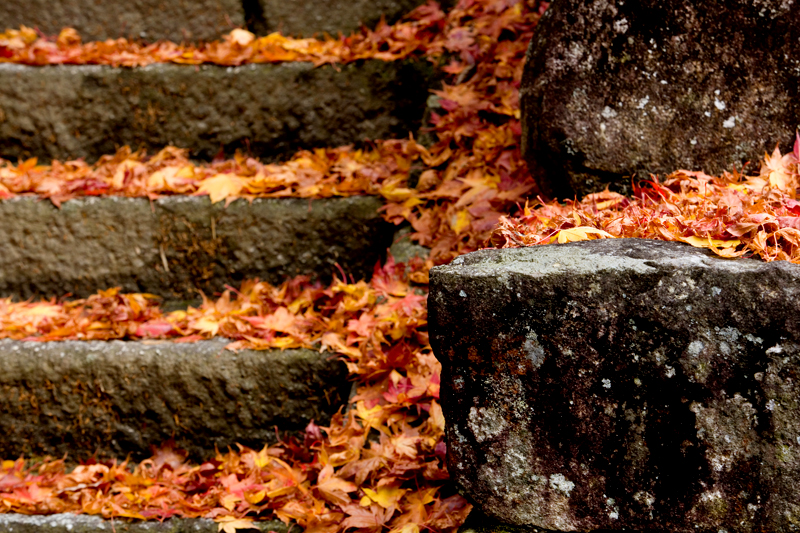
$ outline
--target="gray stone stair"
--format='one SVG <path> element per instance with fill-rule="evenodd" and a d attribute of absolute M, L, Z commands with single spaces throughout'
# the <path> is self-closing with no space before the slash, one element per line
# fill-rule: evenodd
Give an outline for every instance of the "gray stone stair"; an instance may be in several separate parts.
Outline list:
<path fill-rule="evenodd" d="M 190 149 L 193 157 L 209 160 L 222 151 L 231 156 L 237 148 L 269 160 L 288 156 L 303 148 L 344 145 L 372 139 L 401 138 L 420 128 L 433 70 L 427 61 L 386 62 L 374 60 L 345 65 L 316 67 L 309 63 L 262 64 L 232 67 L 159 64 L 133 69 L 104 66 L 60 66 L 34 67 L 0 63 L 0 157 L 10 159 L 34 157 L 63 160 L 82 157 L 92 161 L 125 145 L 155 151 L 169 144 Z"/>
<path fill-rule="evenodd" d="M 125 37 L 151 41 L 167 39 L 177 42 L 184 40 L 215 40 L 235 27 L 245 26 L 261 34 L 278 31 L 288 35 L 308 36 L 320 32 L 349 34 L 364 24 L 372 28 L 383 15 L 390 23 L 423 2 L 419 0 L 347 0 L 335 2 L 323 0 L 110 0 L 99 2 L 92 0 L 6 0 L 0 4 L 0 31 L 5 28 L 17 28 L 21 25 L 38 28 L 47 35 L 57 34 L 64 26 L 75 27 L 86 41 Z"/>
<path fill-rule="evenodd" d="M 261 449 L 266 442 L 276 442 L 276 426 L 282 431 L 302 431 L 311 419 L 323 424 L 346 402 L 351 387 L 344 364 L 328 353 L 302 349 L 233 352 L 225 349 L 228 339 L 217 339 L 192 343 L 140 341 L 68 341 L 46 342 L 0 340 L 0 354 L 4 371 L 0 375 L 0 435 L 0 458 L 48 455 L 59 457 L 67 453 L 71 461 L 92 456 L 142 459 L 150 455 L 151 449 L 171 439 L 195 461 L 213 458 L 216 448 L 224 451 L 238 443 Z"/>
<path fill-rule="evenodd" d="M 37 157 L 42 161 L 84 158 L 91 162 L 125 145 L 153 152 L 169 144 L 189 149 L 193 158 L 204 160 L 243 149 L 265 160 L 279 160 L 301 149 L 342 146 L 373 139 L 404 138 L 420 127 L 434 72 L 428 61 L 364 62 L 315 68 L 307 63 L 229 67 L 162 64 L 132 69 L 101 66 L 32 67 L 0 63 L 0 157 L 11 160 Z M 315 350 L 227 351 L 225 338 L 188 344 L 154 341 L 74 341 L 48 342 L 0 341 L 0 458 L 67 454 L 70 461 L 93 456 L 141 459 L 170 438 L 194 460 L 204 460 L 237 443 L 258 447 L 275 440 L 276 431 L 300 431 L 313 419 L 322 425 L 346 402 L 351 387 L 344 364 Z M 106 197 L 70 199 L 57 208 L 45 199 L 20 197 L 0 202 L 0 298 L 84 297 L 110 287 L 159 295 L 170 305 L 257 278 L 276 284 L 301 273 L 326 282 L 340 268 L 355 279 L 366 279 L 398 236 L 379 214 L 382 201 L 375 197 L 324 199 L 237 200 L 226 206 L 203 197 L 174 196 L 157 199 Z M 74 26 L 88 39 L 133 35 L 148 39 L 211 39 L 245 23 L 259 33 L 281 29 L 290 34 L 350 32 L 361 22 L 372 24 L 383 14 L 390 21 L 419 4 L 420 0 L 385 0 L 332 4 L 318 0 L 289 3 L 273 0 L 144 0 L 97 2 L 93 0 L 13 0 L 0 4 L 0 27 L 25 24 L 54 35 L 64 26 Z M 94 517 L 0 515 L 0 532 L 157 531 L 217 531 L 217 525 L 209 521 L 171 520 L 163 524 L 110 522 Z M 394 250 L 403 257 L 425 252 L 404 241 Z"/>
<path fill-rule="evenodd" d="M 383 259 L 393 240 L 392 226 L 383 220 L 377 210 L 383 205 L 380 199 L 367 196 L 318 200 L 298 199 L 275 199 L 237 200 L 225 207 L 223 201 L 212 205 L 207 197 L 172 196 L 150 201 L 144 198 L 100 197 L 69 200 L 57 208 L 50 202 L 27 196 L 0 202 L 0 249 L 0 296 L 21 298 L 71 295 L 84 298 L 99 290 L 117 286 L 126 292 L 147 292 L 172 300 L 189 300 L 223 291 L 226 285 L 237 286 L 245 279 L 258 278 L 276 285 L 301 273 L 327 282 L 340 269 L 358 279 L 369 278 L 376 263 Z"/>

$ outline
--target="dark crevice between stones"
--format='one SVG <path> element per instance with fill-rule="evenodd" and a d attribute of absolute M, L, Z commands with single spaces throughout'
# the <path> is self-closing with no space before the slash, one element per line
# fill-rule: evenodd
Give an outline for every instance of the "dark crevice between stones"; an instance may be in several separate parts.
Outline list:
<path fill-rule="evenodd" d="M 257 35 L 265 35 L 270 33 L 266 16 L 262 5 L 259 0 L 242 0 L 242 5 L 247 29 L 251 32 Z"/>

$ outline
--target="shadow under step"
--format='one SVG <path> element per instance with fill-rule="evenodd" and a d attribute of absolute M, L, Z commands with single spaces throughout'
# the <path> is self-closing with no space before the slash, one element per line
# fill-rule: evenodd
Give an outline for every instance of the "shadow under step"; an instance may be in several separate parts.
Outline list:
<path fill-rule="evenodd" d="M 420 127 L 434 70 L 426 60 L 389 62 L 370 60 L 344 65 L 328 65 L 316 68 L 311 63 L 257 64 L 234 67 L 156 64 L 140 68 L 121 68 L 106 66 L 51 66 L 37 67 L 0 63 L 0 158 L 35 158 L 64 160 L 82 157 L 92 161 L 125 145 L 154 152 L 168 145 L 191 148 L 193 157 L 210 160 L 221 151 L 231 155 L 239 148 L 268 160 L 288 156 L 301 149 L 325 146 L 341 146 L 372 139 L 403 138 Z"/>
<path fill-rule="evenodd" d="M 245 279 L 258 278 L 276 285 L 301 273 L 326 282 L 340 269 L 357 279 L 370 279 L 375 263 L 383 260 L 392 242 L 393 227 L 377 213 L 382 204 L 380 198 L 365 196 L 316 200 L 300 199 L 276 199 L 236 200 L 226 207 L 222 202 L 213 205 L 207 197 L 171 196 L 151 201 L 144 198 L 106 197 L 81 198 L 64 202 L 59 210 L 50 202 L 32 197 L 20 197 L 0 202 L 0 250 L 0 296 L 22 298 L 70 294 L 85 298 L 100 289 L 120 286 L 124 292 L 147 292 L 172 300 L 190 300 L 223 291 L 226 285 L 237 287 Z"/>
<path fill-rule="evenodd" d="M 351 386 L 345 365 L 331 354 L 305 349 L 226 351 L 226 338 L 190 343 L 131 341 L 64 341 L 48 342 L 16 341 L 0 340 L 0 358 L 4 366 L 0 378 L 0 435 L 0 457 L 49 455 L 59 457 L 68 454 L 71 461 L 91 456 L 124 458 L 129 454 L 136 460 L 151 456 L 151 448 L 171 439 L 195 461 L 213 457 L 216 448 L 223 452 L 238 443 L 258 449 L 276 441 L 276 431 L 300 432 L 313 419 L 323 426 L 347 400 Z"/>

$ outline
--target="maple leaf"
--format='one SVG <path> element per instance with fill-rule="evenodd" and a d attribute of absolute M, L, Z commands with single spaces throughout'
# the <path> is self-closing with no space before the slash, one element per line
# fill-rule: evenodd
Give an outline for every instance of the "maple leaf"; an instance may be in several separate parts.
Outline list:
<path fill-rule="evenodd" d="M 595 235 L 601 238 L 613 238 L 614 236 L 605 231 L 596 228 L 585 226 L 581 226 L 572 228 L 559 231 L 551 240 L 551 242 L 556 241 L 559 243 L 563 243 L 590 240 L 591 239 L 590 235 Z"/>
<path fill-rule="evenodd" d="M 393 510 L 397 508 L 399 501 L 408 490 L 390 486 L 383 486 L 375 490 L 364 487 L 362 489 L 365 494 L 366 501 L 362 499 L 361 505 L 367 507 L 370 501 L 376 503 L 385 509 Z"/>
<path fill-rule="evenodd" d="M 235 175 L 231 174 L 217 174 L 201 181 L 197 189 L 196 195 L 208 195 L 212 203 L 216 203 L 223 200 L 235 197 L 241 193 L 248 181 Z"/>
<path fill-rule="evenodd" d="M 218 519 L 218 531 L 226 533 L 235 533 L 240 530 L 247 530 L 258 529 L 255 523 L 251 520 L 226 516 Z"/>

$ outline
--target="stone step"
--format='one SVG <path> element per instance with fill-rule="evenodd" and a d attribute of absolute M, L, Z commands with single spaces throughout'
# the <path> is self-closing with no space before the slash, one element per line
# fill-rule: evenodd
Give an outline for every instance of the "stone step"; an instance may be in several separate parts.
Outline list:
<path fill-rule="evenodd" d="M 209 519 L 170 519 L 163 522 L 153 521 L 130 521 L 123 519 L 105 520 L 97 516 L 81 515 L 65 513 L 43 516 L 30 516 L 12 513 L 13 514 L 0 514 L 0 533 L 219 533 L 219 524 Z M 286 533 L 299 533 L 301 529 L 297 526 L 287 527 L 282 521 L 275 520 L 271 521 L 256 522 L 257 529 L 263 532 Z"/>
<path fill-rule="evenodd" d="M 351 387 L 344 364 L 326 353 L 303 349 L 234 352 L 224 349 L 229 340 L 219 339 L 189 343 L 130 341 L 83 341 L 29 342 L 0 340 L 0 358 L 4 370 L 0 375 L 0 435 L 0 457 L 52 455 L 58 457 L 68 454 L 71 461 L 89 456 L 146 458 L 152 447 L 172 439 L 195 460 L 208 460 L 217 448 L 223 452 L 238 443 L 260 449 L 266 442 L 276 442 L 276 426 L 282 431 L 301 432 L 312 419 L 323 425 L 346 402 Z"/>
<path fill-rule="evenodd" d="M 66 201 L 58 208 L 48 201 L 32 197 L 20 197 L 0 202 L 0 250 L 0 296 L 21 298 L 71 295 L 84 298 L 102 289 L 119 286 L 125 292 L 147 292 L 172 300 L 189 300 L 223 291 L 226 285 L 238 286 L 244 279 L 257 278 L 275 284 L 302 273 L 326 281 L 341 270 L 357 279 L 369 279 L 376 263 L 384 258 L 393 238 L 392 228 L 377 212 L 383 204 L 379 198 L 366 196 L 317 200 L 299 199 L 276 199 L 236 200 L 226 207 L 222 202 L 212 205 L 208 197 L 172 196 L 150 201 L 144 198 L 94 197 Z"/>
<path fill-rule="evenodd" d="M 64 27 L 75 27 L 85 41 L 124 37 L 153 41 L 163 39 L 179 42 L 186 40 L 215 40 L 235 27 L 247 26 L 253 31 L 262 34 L 280 31 L 287 35 L 306 36 L 321 32 L 349 34 L 364 24 L 371 28 L 384 16 L 391 23 L 420 4 L 423 0 L 349 0 L 334 2 L 327 0 L 305 0 L 299 1 L 265 0 L 110 0 L 99 2 L 92 0 L 4 0 L 0 5 L 0 32 L 5 28 L 17 28 L 22 25 L 36 28 L 48 35 L 55 35 Z"/>
<path fill-rule="evenodd" d="M 530 527 L 559 531 L 669 531 L 675 533 L 731 531 L 794 531 L 800 520 L 800 380 L 800 266 L 786 261 L 732 260 L 680 243 L 634 239 L 606 239 L 594 241 L 476 252 L 431 270 L 429 308 L 431 344 L 442 365 L 442 403 L 447 426 L 448 471 L 465 495 L 491 520 L 522 528 L 470 527 L 475 531 L 531 531 Z"/>
<path fill-rule="evenodd" d="M 238 148 L 270 161 L 290 155 L 301 149 L 345 145 L 371 139 L 402 138 L 420 127 L 434 68 L 425 60 L 389 62 L 370 60 L 344 65 L 328 65 L 316 68 L 311 63 L 256 64 L 234 67 L 157 64 L 134 69 L 105 66 L 57 66 L 35 67 L 13 64 L 0 64 L 0 157 L 8 159 L 33 157 L 66 160 L 82 157 L 92 161 L 124 145 L 156 151 L 167 145 L 190 148 L 193 157 L 209 160 L 223 151 L 230 156 Z"/>

